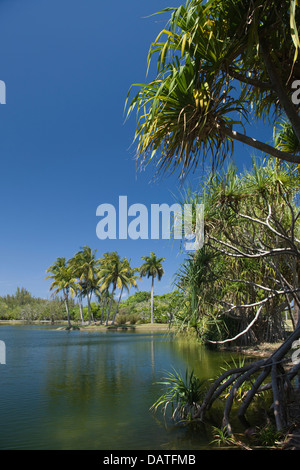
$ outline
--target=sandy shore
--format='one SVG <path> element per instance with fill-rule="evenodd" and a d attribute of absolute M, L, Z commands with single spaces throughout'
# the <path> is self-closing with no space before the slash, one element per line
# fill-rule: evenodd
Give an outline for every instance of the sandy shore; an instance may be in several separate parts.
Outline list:
<path fill-rule="evenodd" d="M 171 331 L 167 324 L 149 324 L 151 323 L 143 324 L 137 324 L 131 325 L 132 324 L 118 325 L 117 324 L 113 325 L 110 322 L 107 326 L 96 323 L 97 324 L 86 325 L 76 324 L 72 324 L 73 329 L 78 329 L 82 331 L 123 331 L 146 332 L 167 332 Z M 67 324 L 58 324 L 56 329 L 63 330 L 67 328 Z"/>

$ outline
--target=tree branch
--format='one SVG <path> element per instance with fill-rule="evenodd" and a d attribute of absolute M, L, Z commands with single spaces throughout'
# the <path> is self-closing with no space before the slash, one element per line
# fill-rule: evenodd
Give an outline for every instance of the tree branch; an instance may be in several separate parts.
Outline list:
<path fill-rule="evenodd" d="M 266 83 L 259 80 L 248 77 L 246 77 L 232 69 L 227 70 L 227 72 L 231 77 L 243 83 L 248 84 L 250 85 L 266 91 L 274 91 L 271 85 L 271 84 Z"/>
<path fill-rule="evenodd" d="M 239 337 L 243 335 L 251 328 L 258 318 L 262 309 L 264 305 L 264 304 L 260 306 L 254 318 L 245 329 L 234 337 L 232 338 L 221 341 L 217 341 L 207 340 L 207 342 L 214 344 L 222 344 L 236 340 Z"/>
<path fill-rule="evenodd" d="M 288 161 L 288 162 L 300 164 L 300 155 L 294 155 L 290 153 L 279 150 L 269 145 L 246 135 L 233 130 L 229 127 L 223 123 L 219 125 L 221 129 L 226 136 L 250 146 L 265 153 L 284 161 Z"/>
<path fill-rule="evenodd" d="M 227 252 L 227 251 L 220 248 L 212 247 L 214 248 L 220 252 L 227 254 L 228 256 L 235 257 L 241 257 L 254 259 L 257 258 L 263 258 L 269 256 L 274 256 L 282 254 L 285 254 L 290 255 L 295 254 L 295 251 L 290 248 L 276 248 L 259 252 L 254 254 L 247 253 L 243 252 L 239 249 L 221 240 L 217 239 L 214 237 L 210 236 L 209 239 L 236 252 L 237 253 L 233 253 Z"/>

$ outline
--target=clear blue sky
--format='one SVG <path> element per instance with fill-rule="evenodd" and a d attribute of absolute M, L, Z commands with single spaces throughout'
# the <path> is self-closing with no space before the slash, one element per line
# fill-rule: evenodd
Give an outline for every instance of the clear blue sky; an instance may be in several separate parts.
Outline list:
<path fill-rule="evenodd" d="M 0 0 L 0 32 L 1 56 L 0 79 L 5 81 L 7 89 L 7 105 L 0 105 L 0 147 L 1 169 L 0 199 L 1 203 L 0 258 L 0 295 L 15 293 L 17 286 L 26 287 L 34 296 L 49 297 L 49 282 L 44 280 L 46 268 L 59 256 L 71 257 L 85 244 L 96 250 L 98 255 L 108 251 L 115 251 L 131 259 L 133 267 L 140 265 L 142 256 L 154 251 L 157 255 L 166 257 L 164 278 L 156 286 L 156 293 L 169 292 L 175 271 L 184 255 L 178 255 L 178 246 L 167 240 L 114 240 L 100 241 L 96 235 L 96 209 L 99 204 L 106 203 L 116 204 L 120 195 L 127 195 L 129 204 L 142 203 L 149 207 L 153 203 L 173 203 L 178 184 L 177 174 L 152 184 L 153 168 L 137 174 L 134 158 L 134 150 L 131 146 L 135 128 L 135 118 L 124 124 L 124 103 L 131 83 L 145 82 L 146 56 L 150 45 L 169 17 L 148 16 L 168 6 L 178 6 L 181 2 L 177 0 L 116 0 L 112 3 L 98 0 Z M 249 148 L 238 147 L 234 157 L 241 163 L 249 162 Z M 145 279 L 140 286 L 140 290 L 148 290 L 150 283 Z M 263 130 L 253 132 L 253 137 L 260 137 Z M 194 185 L 199 174 L 191 177 Z"/>

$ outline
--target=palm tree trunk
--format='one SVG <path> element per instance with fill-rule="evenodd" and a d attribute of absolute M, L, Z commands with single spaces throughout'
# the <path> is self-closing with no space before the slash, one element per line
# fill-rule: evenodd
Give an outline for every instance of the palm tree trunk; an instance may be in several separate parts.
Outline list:
<path fill-rule="evenodd" d="M 67 316 L 68 326 L 70 329 L 71 325 L 69 313 L 68 296 L 67 293 L 65 293 L 64 298 L 65 305 Z"/>
<path fill-rule="evenodd" d="M 88 321 L 89 326 L 91 323 L 91 311 L 90 298 L 88 293 L 87 293 L 88 309 L 89 323 Z"/>
<path fill-rule="evenodd" d="M 79 299 L 79 306 L 81 321 L 82 326 L 84 323 L 83 313 L 82 300 L 82 294 L 79 294 L 78 301 Z"/>
<path fill-rule="evenodd" d="M 154 298 L 154 276 L 152 276 L 152 280 L 151 293 L 151 323 L 154 323 L 154 314 L 153 316 L 154 308 L 154 300 L 153 302 Z"/>
<path fill-rule="evenodd" d="M 107 306 L 108 296 L 108 292 L 106 289 L 106 292 L 105 297 L 103 301 L 103 305 L 101 319 L 100 323 L 101 325 L 103 324 L 103 320 L 104 314 L 105 306 Z"/>
<path fill-rule="evenodd" d="M 120 302 L 121 300 L 123 290 L 123 286 L 122 286 L 119 297 L 118 302 L 115 313 L 113 319 L 112 324 L 114 324 L 118 311 Z"/>
<path fill-rule="evenodd" d="M 94 316 L 94 315 L 92 307 L 91 308 L 91 318 L 93 323 L 96 323 Z M 91 292 L 90 297 L 90 303 L 91 305 L 92 294 Z"/>
<path fill-rule="evenodd" d="M 107 312 L 107 316 L 105 325 L 107 326 L 108 325 L 109 317 L 112 305 L 112 304 L 114 293 L 116 286 L 114 285 L 111 296 L 111 301 L 110 299 L 109 307 Z"/>

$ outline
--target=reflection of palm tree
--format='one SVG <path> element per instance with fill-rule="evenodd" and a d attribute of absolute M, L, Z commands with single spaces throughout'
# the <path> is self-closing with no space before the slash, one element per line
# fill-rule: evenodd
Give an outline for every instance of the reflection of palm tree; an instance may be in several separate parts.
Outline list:
<path fill-rule="evenodd" d="M 68 325 L 69 329 L 71 326 L 69 311 L 69 295 L 75 295 L 76 289 L 76 280 L 73 276 L 72 270 L 66 261 L 65 257 L 59 257 L 54 264 L 49 267 L 46 272 L 51 273 L 45 279 L 54 279 L 49 289 L 54 291 L 53 294 L 57 294 L 58 292 L 62 291 L 67 315 Z"/>
<path fill-rule="evenodd" d="M 143 277 L 147 276 L 148 278 L 152 276 L 151 297 L 151 323 L 153 323 L 153 309 L 154 287 L 154 278 L 157 277 L 159 282 L 164 274 L 164 271 L 161 264 L 166 258 L 157 258 L 155 253 L 151 252 L 149 256 L 145 256 L 140 258 L 146 262 L 140 267 L 140 275 Z"/>

